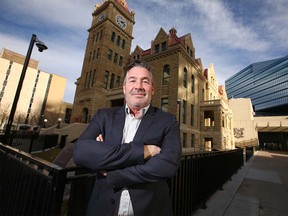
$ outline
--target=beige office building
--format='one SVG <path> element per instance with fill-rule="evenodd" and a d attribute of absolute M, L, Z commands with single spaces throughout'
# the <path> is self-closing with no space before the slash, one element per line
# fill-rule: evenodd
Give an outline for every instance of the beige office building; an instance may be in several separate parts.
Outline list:
<path fill-rule="evenodd" d="M 56 124 L 58 118 L 65 119 L 65 115 L 67 104 L 63 103 L 64 92 L 66 85 L 66 78 L 53 74 L 47 73 L 38 69 L 39 62 L 33 59 L 30 59 L 19 98 L 13 123 L 18 124 L 28 124 L 32 126 L 43 124 L 44 119 L 47 119 L 47 124 L 50 125 Z M 25 56 L 3 48 L 0 57 L 0 124 L 2 129 L 6 123 L 7 123 L 12 105 L 22 70 Z"/>
<path fill-rule="evenodd" d="M 129 10 L 126 0 L 106 0 L 101 6 L 96 6 L 93 16 L 92 24 L 88 31 L 87 46 L 81 75 L 78 79 L 72 114 L 72 122 L 82 122 L 87 123 L 99 108 L 124 105 L 124 96 L 122 92 L 122 85 L 125 73 L 124 66 L 134 59 L 143 59 L 150 63 L 154 70 L 154 79 L 157 89 L 151 104 L 177 116 L 180 124 L 182 144 L 184 148 L 197 150 L 230 149 L 234 148 L 232 113 L 229 107 L 227 96 L 224 88 L 218 85 L 213 66 L 212 64 L 205 70 L 200 59 L 195 57 L 195 50 L 190 33 L 178 37 L 176 28 L 171 28 L 168 33 L 161 27 L 155 38 L 151 38 L 151 47 L 144 49 L 138 46 L 130 54 L 135 13 Z"/>

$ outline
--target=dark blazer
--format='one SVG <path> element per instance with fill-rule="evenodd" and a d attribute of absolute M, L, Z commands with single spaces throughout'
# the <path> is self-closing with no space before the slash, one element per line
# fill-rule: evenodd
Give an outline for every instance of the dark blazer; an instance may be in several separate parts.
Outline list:
<path fill-rule="evenodd" d="M 180 163 L 181 149 L 179 126 L 174 115 L 164 112 L 157 108 L 150 106 L 143 118 L 132 142 L 121 144 L 124 124 L 125 124 L 125 107 L 118 108 L 100 109 L 93 118 L 87 128 L 79 138 L 74 147 L 74 163 L 91 169 L 97 171 L 97 177 L 87 210 L 87 215 L 114 215 L 117 211 L 122 188 L 125 187 L 129 190 L 135 216 L 146 215 L 172 215 L 172 210 L 169 192 L 167 185 L 166 180 L 174 176 Z M 153 144 L 161 147 L 161 152 L 148 160 L 144 160 L 144 144 Z M 104 142 L 97 142 L 96 137 L 101 133 L 104 138 Z M 107 177 L 105 177 L 98 171 L 107 171 Z"/>

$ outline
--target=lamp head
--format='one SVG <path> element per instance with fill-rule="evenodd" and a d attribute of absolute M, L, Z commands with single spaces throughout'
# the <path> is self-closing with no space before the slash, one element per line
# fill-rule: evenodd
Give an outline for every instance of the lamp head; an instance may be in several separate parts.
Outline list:
<path fill-rule="evenodd" d="M 44 52 L 42 51 L 48 49 L 48 47 L 41 41 L 37 40 L 36 43 L 37 48 L 38 46 L 38 51 L 40 52 Z"/>

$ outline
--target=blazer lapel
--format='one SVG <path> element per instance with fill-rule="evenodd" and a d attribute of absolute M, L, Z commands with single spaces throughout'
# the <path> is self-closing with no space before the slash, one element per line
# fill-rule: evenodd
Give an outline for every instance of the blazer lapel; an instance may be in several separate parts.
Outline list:
<path fill-rule="evenodd" d="M 133 140 L 141 140 L 145 134 L 146 132 L 153 122 L 153 117 L 155 114 L 155 108 L 151 106 L 150 106 L 146 113 L 143 117 L 143 119 L 142 119 L 138 129 L 135 135 Z"/>
<path fill-rule="evenodd" d="M 120 108 L 115 112 L 115 116 L 112 128 L 112 132 L 111 136 L 113 133 L 113 141 L 116 143 L 121 143 L 122 141 L 123 133 L 123 129 L 125 122 L 125 108 L 123 107 L 121 108 Z M 108 136 L 110 135 L 108 134 L 107 134 Z"/>

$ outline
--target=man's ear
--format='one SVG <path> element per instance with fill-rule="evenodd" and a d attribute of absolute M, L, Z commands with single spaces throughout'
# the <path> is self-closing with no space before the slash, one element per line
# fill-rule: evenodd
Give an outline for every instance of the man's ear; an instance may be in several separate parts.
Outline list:
<path fill-rule="evenodd" d="M 125 92 L 125 85 L 123 85 L 122 89 L 123 87 L 123 92 L 125 95 L 126 90 Z"/>
<path fill-rule="evenodd" d="M 153 96 L 156 90 L 156 87 L 153 83 L 152 88 L 152 94 Z"/>

